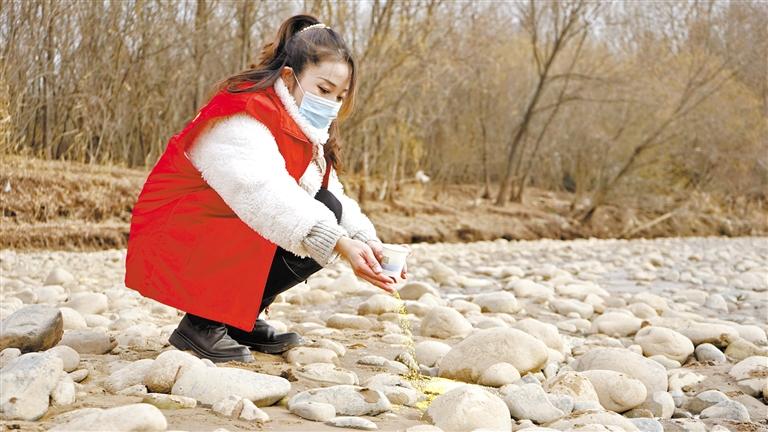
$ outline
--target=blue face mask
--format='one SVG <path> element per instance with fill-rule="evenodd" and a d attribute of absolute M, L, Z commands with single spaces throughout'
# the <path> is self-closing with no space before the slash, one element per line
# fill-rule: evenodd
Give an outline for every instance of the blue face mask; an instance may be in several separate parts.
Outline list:
<path fill-rule="evenodd" d="M 302 103 L 299 106 L 299 111 L 314 127 L 322 129 L 327 129 L 332 121 L 336 116 L 342 104 L 341 102 L 333 102 L 309 92 L 304 91 L 294 73 L 296 81 L 303 93 Z"/>

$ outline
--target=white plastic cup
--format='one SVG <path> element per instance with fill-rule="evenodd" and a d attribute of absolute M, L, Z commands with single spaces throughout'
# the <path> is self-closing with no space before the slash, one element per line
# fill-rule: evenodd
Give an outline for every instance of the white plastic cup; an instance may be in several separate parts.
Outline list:
<path fill-rule="evenodd" d="M 382 274 L 396 278 L 400 278 L 402 270 L 404 267 L 406 262 L 406 258 L 411 251 L 406 247 L 394 244 L 383 244 L 383 256 L 381 262 Z"/>

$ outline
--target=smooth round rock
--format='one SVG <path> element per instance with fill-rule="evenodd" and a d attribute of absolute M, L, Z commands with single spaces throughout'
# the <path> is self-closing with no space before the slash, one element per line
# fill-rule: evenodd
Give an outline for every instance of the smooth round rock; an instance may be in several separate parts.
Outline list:
<path fill-rule="evenodd" d="M 728 361 L 725 355 L 720 349 L 713 345 L 708 343 L 704 343 L 699 345 L 695 349 L 695 355 L 698 361 L 703 362 L 707 361 L 717 363 L 722 363 Z"/>
<path fill-rule="evenodd" d="M 80 355 L 72 348 L 68 346 L 64 345 L 59 345 L 51 348 L 45 351 L 56 356 L 62 359 L 64 371 L 69 372 L 76 370 L 79 364 L 80 360 Z"/>
<path fill-rule="evenodd" d="M 348 328 L 362 330 L 368 330 L 373 327 L 372 322 L 366 317 L 357 315 L 340 313 L 336 313 L 329 317 L 326 323 L 327 327 L 341 329 Z"/>
<path fill-rule="evenodd" d="M 531 371 L 537 371 L 544 367 L 549 356 L 547 345 L 522 331 L 510 328 L 493 328 L 476 332 L 454 346 L 440 361 L 439 376 L 472 383 L 477 382 L 483 372 L 494 364 L 506 362 L 514 366 L 521 375 Z"/>
<path fill-rule="evenodd" d="M 342 428 L 349 428 L 363 430 L 378 430 L 378 426 L 373 422 L 367 419 L 361 417 L 347 416 L 338 416 L 327 421 L 326 423 L 332 426 Z"/>
<path fill-rule="evenodd" d="M 589 379 L 583 374 L 579 372 L 569 371 L 564 371 L 558 375 L 544 382 L 543 386 L 546 391 L 551 394 L 564 395 L 572 397 L 574 402 L 593 403 L 599 404 L 599 397 L 594 387 Z"/>
<path fill-rule="evenodd" d="M 143 381 L 149 391 L 157 393 L 170 393 L 175 382 L 175 380 L 190 368 L 203 365 L 201 359 L 189 353 L 173 349 L 162 352 L 155 359 L 153 365 L 144 376 Z"/>
<path fill-rule="evenodd" d="M 479 384 L 491 387 L 500 387 L 514 382 L 520 379 L 520 374 L 514 366 L 505 362 L 497 363 L 491 366 L 481 374 L 478 380 Z"/>
<path fill-rule="evenodd" d="M 580 373 L 590 380 L 598 395 L 600 403 L 605 409 L 615 412 L 622 413 L 638 406 L 647 398 L 647 391 L 645 385 L 640 381 L 622 373 L 610 370 L 588 370 Z"/>
<path fill-rule="evenodd" d="M 498 292 L 484 293 L 473 296 L 472 301 L 481 307 L 481 312 L 500 313 L 514 313 L 520 310 L 521 308 L 515 296 L 511 293 L 504 291 L 500 291 Z"/>
<path fill-rule="evenodd" d="M 649 326 L 643 328 L 638 331 L 634 338 L 635 342 L 641 346 L 643 350 L 643 354 L 648 357 L 656 355 L 662 355 L 670 359 L 683 363 L 694 351 L 694 345 L 687 337 L 671 329 L 662 327 Z"/>
<path fill-rule="evenodd" d="M 435 366 L 451 349 L 450 345 L 437 341 L 423 341 L 415 344 L 415 357 L 418 363 L 430 367 Z"/>
<path fill-rule="evenodd" d="M 572 365 L 573 369 L 577 371 L 598 370 L 596 369 L 611 370 L 623 373 L 642 382 L 650 394 L 657 391 L 668 391 L 667 370 L 658 363 L 626 349 L 616 348 L 599 348 L 588 351 L 576 360 Z"/>
<path fill-rule="evenodd" d="M 63 318 L 61 313 L 57 308 L 45 305 L 34 304 L 20 308 L 11 314 L 0 323 L 0 350 L 11 347 L 19 349 L 22 353 L 46 350 L 56 345 L 63 336 Z"/>
<path fill-rule="evenodd" d="M 542 388 L 538 383 L 530 383 L 532 384 L 510 385 L 504 386 L 501 390 L 504 395 L 504 400 L 508 407 L 513 418 L 520 420 L 528 419 L 538 424 L 542 424 L 551 422 L 563 417 L 565 413 L 553 405 Z"/>
<path fill-rule="evenodd" d="M 314 421 L 323 422 L 330 420 L 336 416 L 336 410 L 334 406 L 330 404 L 310 401 L 293 404 L 290 409 L 290 412 L 305 419 Z"/>
<path fill-rule="evenodd" d="M 63 424 L 53 427 L 50 431 L 97 431 L 101 430 L 120 431 L 163 431 L 167 429 L 167 421 L 161 410 L 151 404 L 143 403 L 136 403 L 106 409 L 94 408 L 87 408 L 66 413 L 71 420 Z"/>
<path fill-rule="evenodd" d="M 56 386 L 63 371 L 63 361 L 53 354 L 32 352 L 21 355 L 5 366 L 0 374 L 0 407 L 2 407 L 2 418 L 6 420 L 37 420 L 45 414 L 49 406 L 49 396 Z"/>
<path fill-rule="evenodd" d="M 467 432 L 480 429 L 509 431 L 512 426 L 511 416 L 508 407 L 502 399 L 479 387 L 472 385 L 463 385 L 436 397 L 424 414 L 422 419 L 446 431 Z"/>
<path fill-rule="evenodd" d="M 230 395 L 237 395 L 250 400 L 257 406 L 270 406 L 288 394 L 291 388 L 289 381 L 280 377 L 253 372 L 239 368 L 195 366 L 186 371 L 181 377 L 177 379 L 172 388 L 172 394 L 191 397 L 204 404 L 211 404 Z"/>
<path fill-rule="evenodd" d="M 446 339 L 454 337 L 463 337 L 469 334 L 472 330 L 472 325 L 461 313 L 449 307 L 437 306 L 432 308 L 428 314 L 422 319 L 420 327 L 420 335 L 425 336 Z"/>

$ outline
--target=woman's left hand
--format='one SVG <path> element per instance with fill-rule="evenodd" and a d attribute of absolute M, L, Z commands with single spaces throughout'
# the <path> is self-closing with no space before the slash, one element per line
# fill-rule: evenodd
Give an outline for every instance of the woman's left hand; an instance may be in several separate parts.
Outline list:
<path fill-rule="evenodd" d="M 366 242 L 371 248 L 376 258 L 380 263 L 383 258 L 383 247 L 382 243 L 376 240 L 370 240 Z M 407 278 L 407 261 L 403 267 L 400 276 L 403 280 Z M 408 249 L 410 256 L 411 248 L 406 244 L 399 244 Z"/>

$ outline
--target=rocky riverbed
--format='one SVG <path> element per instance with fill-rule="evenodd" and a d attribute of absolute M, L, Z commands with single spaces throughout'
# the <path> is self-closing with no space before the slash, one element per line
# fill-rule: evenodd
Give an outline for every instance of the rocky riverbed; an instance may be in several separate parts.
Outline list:
<path fill-rule="evenodd" d="M 409 280 L 402 282 L 399 293 L 408 315 L 400 316 L 402 302 L 354 276 L 345 262 L 337 262 L 279 297 L 268 318 L 279 331 L 299 331 L 309 343 L 278 356 L 255 353 L 256 363 L 212 363 L 169 346 L 167 339 L 184 313 L 143 297 L 123 285 L 125 249 L 86 253 L 0 251 L 0 318 L 0 418 L 6 429 L 39 430 L 287 430 L 316 431 L 349 428 L 416 432 L 492 430 L 687 431 L 767 431 L 768 357 L 768 238 L 717 238 L 711 237 L 644 240 L 494 241 L 459 244 L 415 244 L 409 262 Z M 409 363 L 432 380 L 425 386 L 409 379 Z M 402 319 L 411 326 L 415 348 L 403 330 Z"/>

